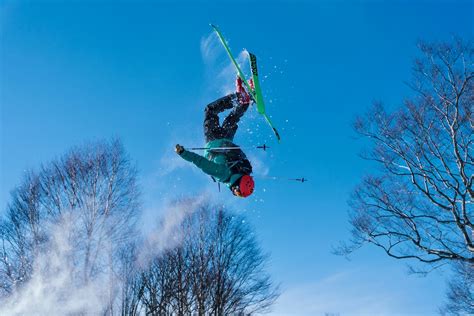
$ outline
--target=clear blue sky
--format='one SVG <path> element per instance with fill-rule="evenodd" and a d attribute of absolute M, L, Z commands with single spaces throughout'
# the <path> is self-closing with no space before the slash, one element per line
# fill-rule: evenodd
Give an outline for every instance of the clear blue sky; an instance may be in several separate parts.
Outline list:
<path fill-rule="evenodd" d="M 183 194 L 197 195 L 210 191 L 222 201 L 246 214 L 265 250 L 271 252 L 270 272 L 284 291 L 273 313 L 280 315 L 323 315 L 325 311 L 347 315 L 433 315 L 444 298 L 444 273 L 434 273 L 423 279 L 406 275 L 404 263 L 386 258 L 378 249 L 368 247 L 361 250 L 349 261 L 331 254 L 331 247 L 348 236 L 347 203 L 351 190 L 373 166 L 357 157 L 364 144 L 355 138 L 351 126 L 354 117 L 366 111 L 374 100 L 381 100 L 391 107 L 399 105 L 411 92 L 403 82 L 410 79 L 411 62 L 417 54 L 417 39 L 434 40 L 449 39 L 454 33 L 467 39 L 473 36 L 473 1 L 445 1 L 288 1 L 208 1 L 190 2 L 128 1 L 1 1 L 0 6 L 0 87 L 1 121 L 0 208 L 5 209 L 11 189 L 17 186 L 25 169 L 36 167 L 87 141 L 120 136 L 140 171 L 140 180 L 144 187 L 145 217 L 157 217 L 162 201 Z M 283 142 L 277 145 L 264 121 L 252 111 L 244 120 L 235 140 L 244 147 L 264 142 L 273 147 L 269 153 L 251 152 L 259 173 L 277 176 L 310 178 L 310 182 L 304 184 L 281 181 L 258 180 L 255 197 L 245 201 L 233 199 L 229 192 L 218 193 L 209 178 L 177 160 L 172 150 L 177 141 L 186 146 L 202 145 L 202 118 L 204 106 L 228 88 L 233 78 L 218 75 L 227 64 L 226 56 L 211 36 L 210 22 L 219 25 L 236 55 L 244 47 L 257 54 L 269 113 L 281 131 Z M 203 56 L 203 42 L 211 38 L 211 55 Z"/>

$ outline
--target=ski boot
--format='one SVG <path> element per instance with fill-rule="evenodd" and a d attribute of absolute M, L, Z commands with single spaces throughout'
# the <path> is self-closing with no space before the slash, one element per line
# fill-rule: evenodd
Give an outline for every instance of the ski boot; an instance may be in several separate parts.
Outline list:
<path fill-rule="evenodd" d="M 255 90 L 254 83 L 252 78 L 251 77 L 248 81 L 248 83 L 252 91 L 253 91 Z"/>
<path fill-rule="evenodd" d="M 249 95 L 243 85 L 242 80 L 240 77 L 237 77 L 236 82 L 236 91 L 238 96 L 238 100 L 241 105 L 246 105 L 250 104 L 251 100 L 250 96 Z M 252 83 L 249 82 L 249 84 L 252 88 L 253 82 L 253 80 Z"/>

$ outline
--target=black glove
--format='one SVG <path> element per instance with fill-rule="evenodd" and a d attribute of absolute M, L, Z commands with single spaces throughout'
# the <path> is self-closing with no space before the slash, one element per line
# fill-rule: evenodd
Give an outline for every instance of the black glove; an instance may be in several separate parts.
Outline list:
<path fill-rule="evenodd" d="M 184 147 L 178 144 L 175 147 L 175 152 L 179 155 L 181 155 L 184 151 L 185 150 Z"/>

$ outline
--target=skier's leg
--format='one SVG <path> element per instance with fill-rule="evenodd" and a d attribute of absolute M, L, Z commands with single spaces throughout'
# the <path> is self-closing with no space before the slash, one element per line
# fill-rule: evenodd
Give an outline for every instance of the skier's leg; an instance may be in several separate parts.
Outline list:
<path fill-rule="evenodd" d="M 238 123 L 247 110 L 249 106 L 249 104 L 241 104 L 239 103 L 224 120 L 222 127 L 224 131 L 225 135 L 225 138 L 231 139 L 232 141 L 238 128 Z"/>
<path fill-rule="evenodd" d="M 221 98 L 213 102 L 206 106 L 205 110 L 204 129 L 204 133 L 206 141 L 207 142 L 220 138 L 224 138 L 223 128 L 220 126 L 218 114 L 224 110 L 229 109 L 233 107 L 233 101 L 236 95 L 232 94 Z"/>

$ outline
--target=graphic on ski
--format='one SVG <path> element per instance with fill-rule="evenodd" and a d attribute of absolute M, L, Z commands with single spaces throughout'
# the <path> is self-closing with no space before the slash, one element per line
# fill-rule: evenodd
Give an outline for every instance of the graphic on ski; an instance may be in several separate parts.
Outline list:
<path fill-rule="evenodd" d="M 281 139 L 278 132 L 267 115 L 265 111 L 265 107 L 262 93 L 260 85 L 258 76 L 257 59 L 255 55 L 249 52 L 248 52 L 253 83 L 254 83 L 254 88 L 255 100 L 257 107 L 258 112 L 263 115 L 267 122 L 273 130 L 273 131 L 279 143 Z"/>
<path fill-rule="evenodd" d="M 235 67 L 237 71 L 238 75 L 242 80 L 247 90 L 257 105 L 257 110 L 265 119 L 272 129 L 279 143 L 281 139 L 278 132 L 265 112 L 265 108 L 264 104 L 263 97 L 258 79 L 258 72 L 256 60 L 256 56 L 248 52 L 249 56 L 251 70 L 252 76 L 254 83 L 254 89 L 252 89 L 246 79 L 244 74 L 231 52 L 222 34 L 218 28 L 214 25 L 210 24 L 218 36 L 226 51 L 231 61 Z"/>

